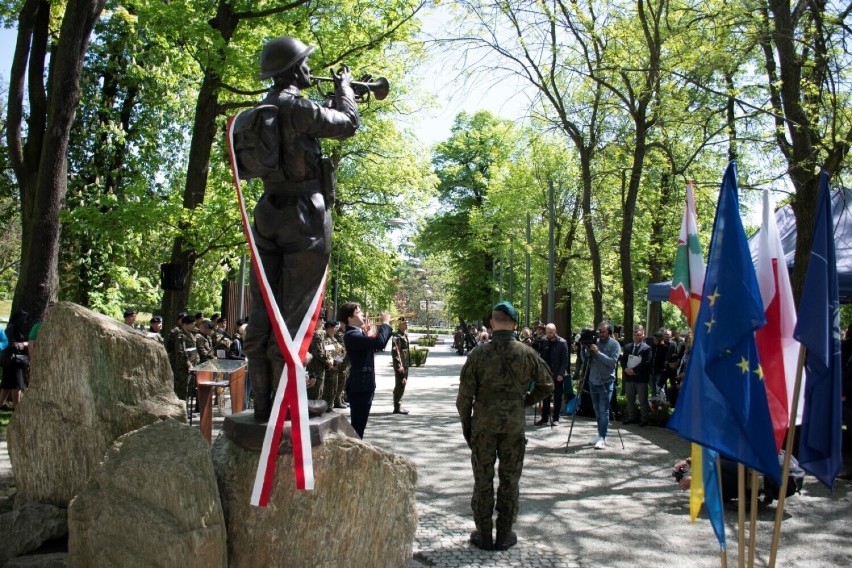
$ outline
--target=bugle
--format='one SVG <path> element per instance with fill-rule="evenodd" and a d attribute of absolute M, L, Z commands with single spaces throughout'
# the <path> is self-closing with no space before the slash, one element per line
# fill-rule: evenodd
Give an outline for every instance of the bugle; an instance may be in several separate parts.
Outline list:
<path fill-rule="evenodd" d="M 377 100 L 384 100 L 387 96 L 389 92 L 389 81 L 384 77 L 380 77 L 374 80 L 370 77 L 365 81 L 351 81 L 351 86 L 355 94 L 356 99 L 363 102 L 369 100 L 371 94 Z M 334 83 L 335 79 L 328 77 L 317 77 L 315 76 L 311 79 L 316 83 L 318 88 L 320 82 L 329 82 Z"/>

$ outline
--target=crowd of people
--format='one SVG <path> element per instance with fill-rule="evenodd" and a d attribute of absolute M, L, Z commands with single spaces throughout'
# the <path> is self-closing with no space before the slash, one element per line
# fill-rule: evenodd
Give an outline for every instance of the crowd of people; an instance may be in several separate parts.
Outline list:
<path fill-rule="evenodd" d="M 538 426 L 554 426 L 559 424 L 560 416 L 575 397 L 573 382 L 582 379 L 586 394 L 586 404 L 578 407 L 579 414 L 590 416 L 607 411 L 611 417 L 622 418 L 615 403 L 620 374 L 621 391 L 626 397 L 627 403 L 625 424 L 648 425 L 651 411 L 663 407 L 674 407 L 689 357 L 690 334 L 688 329 L 683 331 L 661 327 L 652 336 L 646 337 L 644 326 L 636 326 L 631 341 L 621 336 L 622 328 L 603 321 L 595 330 L 589 329 L 567 339 L 559 335 L 555 324 L 538 321 L 530 327 L 524 327 L 516 334 L 518 339 L 538 352 L 553 372 L 554 393 L 543 401 Z M 456 327 L 453 348 L 460 355 L 465 355 L 477 346 L 490 341 L 487 327 L 471 324 Z M 599 438 L 604 438 L 600 447 L 605 447 L 605 429 L 602 423 Z M 603 342 L 609 355 L 597 352 Z M 603 406 L 604 396 L 608 391 L 609 395 L 607 406 Z M 571 353 L 575 353 L 573 371 L 571 367 Z M 597 340 L 590 344 L 584 337 Z"/>

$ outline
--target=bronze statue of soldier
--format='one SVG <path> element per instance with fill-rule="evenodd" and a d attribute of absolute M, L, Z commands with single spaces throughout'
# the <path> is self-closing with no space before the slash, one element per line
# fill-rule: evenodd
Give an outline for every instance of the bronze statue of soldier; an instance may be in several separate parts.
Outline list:
<path fill-rule="evenodd" d="M 294 334 L 299 328 L 326 270 L 331 250 L 331 210 L 335 192 L 333 166 L 328 158 L 323 158 L 320 138 L 345 139 L 353 136 L 360 125 L 360 117 L 351 84 L 351 73 L 345 65 L 334 75 L 334 98 L 320 105 L 302 96 L 300 91 L 313 85 L 307 59 L 314 48 L 290 36 L 282 36 L 269 41 L 260 55 L 261 79 L 272 79 L 273 83 L 262 103 L 278 106 L 279 135 L 282 149 L 280 175 L 271 176 L 277 181 L 264 178 L 264 191 L 255 208 L 252 229 L 270 287 L 290 333 Z M 284 359 L 275 339 L 256 276 L 252 271 L 250 284 L 251 308 L 245 346 L 254 397 L 254 416 L 257 421 L 267 421 L 270 417 L 273 395 L 284 367 Z"/>

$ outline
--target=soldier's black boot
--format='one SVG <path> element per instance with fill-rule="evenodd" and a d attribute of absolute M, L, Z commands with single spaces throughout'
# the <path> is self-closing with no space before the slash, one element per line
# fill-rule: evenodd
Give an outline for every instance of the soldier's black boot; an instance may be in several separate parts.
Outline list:
<path fill-rule="evenodd" d="M 476 530 L 471 533 L 470 538 L 470 542 L 475 546 L 483 550 L 493 550 L 494 546 L 492 538 L 492 532 L 490 526 L 487 530 Z"/>
<path fill-rule="evenodd" d="M 491 523 L 487 524 L 483 523 L 477 527 L 476 530 L 470 533 L 470 543 L 477 548 L 484 550 L 494 550 L 494 541 L 491 533 L 492 527 Z"/>
<path fill-rule="evenodd" d="M 494 549 L 500 551 L 507 550 L 511 547 L 517 544 L 517 534 L 511 530 L 511 523 L 501 522 L 501 519 L 498 515 L 497 524 L 496 538 L 494 542 Z"/>

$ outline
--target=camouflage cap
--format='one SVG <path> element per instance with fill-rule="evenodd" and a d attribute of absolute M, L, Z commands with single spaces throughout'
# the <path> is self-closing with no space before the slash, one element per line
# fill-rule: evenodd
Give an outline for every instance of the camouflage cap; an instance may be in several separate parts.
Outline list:
<path fill-rule="evenodd" d="M 513 321 L 518 322 L 518 313 L 514 306 L 510 302 L 506 301 L 502 301 L 495 305 L 492 311 L 499 311 L 504 313 L 510 317 Z"/>

